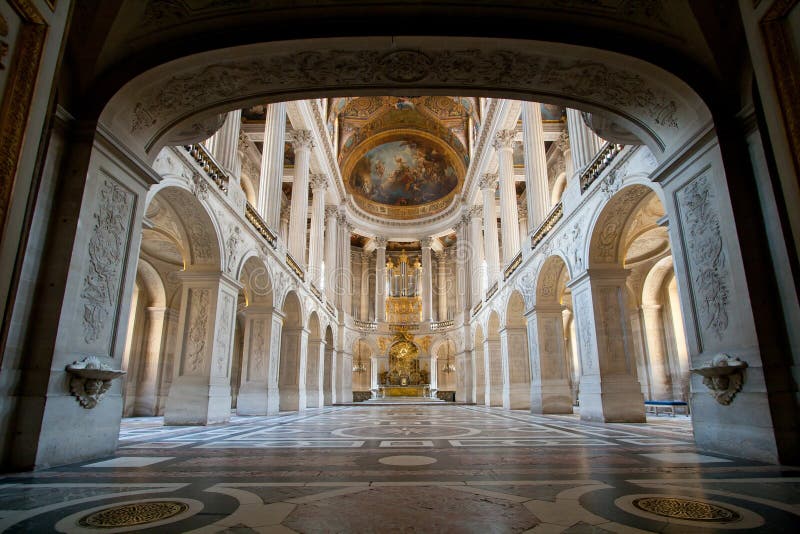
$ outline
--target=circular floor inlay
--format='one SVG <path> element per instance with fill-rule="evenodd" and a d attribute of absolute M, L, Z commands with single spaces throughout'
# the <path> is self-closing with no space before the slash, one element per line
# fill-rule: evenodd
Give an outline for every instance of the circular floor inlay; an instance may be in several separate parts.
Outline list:
<path fill-rule="evenodd" d="M 737 521 L 741 518 L 740 514 L 732 510 L 716 505 L 700 501 L 670 497 L 645 497 L 632 500 L 632 505 L 641 510 L 661 516 L 676 519 L 705 522 L 726 522 Z"/>
<path fill-rule="evenodd" d="M 189 506 L 183 502 L 173 501 L 146 501 L 148 502 L 132 503 L 111 507 L 96 511 L 80 519 L 78 525 L 91 528 L 115 528 L 148 524 L 173 517 L 187 510 Z"/>
<path fill-rule="evenodd" d="M 396 456 L 391 456 L 380 458 L 378 461 L 383 464 L 387 465 L 404 466 L 413 466 L 426 465 L 434 463 L 438 460 L 425 456 L 403 455 L 398 455 Z"/>

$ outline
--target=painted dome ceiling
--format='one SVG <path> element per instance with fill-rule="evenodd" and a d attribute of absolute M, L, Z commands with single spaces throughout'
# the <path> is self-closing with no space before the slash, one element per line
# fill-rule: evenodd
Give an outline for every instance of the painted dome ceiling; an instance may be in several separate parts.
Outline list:
<path fill-rule="evenodd" d="M 383 96 L 332 99 L 328 125 L 338 133 L 339 162 L 346 188 L 360 207 L 371 214 L 397 219 L 413 219 L 433 215 L 445 209 L 460 192 L 469 160 L 470 127 L 478 128 L 474 99 L 442 96 L 400 97 Z"/>

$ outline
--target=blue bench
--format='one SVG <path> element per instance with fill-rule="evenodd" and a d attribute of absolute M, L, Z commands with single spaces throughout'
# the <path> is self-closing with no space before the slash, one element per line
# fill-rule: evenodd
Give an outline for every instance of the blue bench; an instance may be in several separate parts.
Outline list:
<path fill-rule="evenodd" d="M 683 409 L 683 415 L 689 415 L 689 408 L 687 403 L 683 401 L 646 401 L 644 402 L 647 413 L 654 413 L 657 417 L 659 414 L 659 409 L 661 409 L 665 412 L 674 417 L 676 408 L 680 408 Z"/>

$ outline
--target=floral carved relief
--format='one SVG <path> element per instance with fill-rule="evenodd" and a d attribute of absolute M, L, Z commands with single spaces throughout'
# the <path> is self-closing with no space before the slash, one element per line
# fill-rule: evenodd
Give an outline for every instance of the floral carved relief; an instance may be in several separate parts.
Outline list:
<path fill-rule="evenodd" d="M 189 327 L 186 342 L 186 361 L 191 371 L 196 373 L 201 371 L 204 364 L 207 340 L 207 335 L 209 311 L 209 290 L 205 289 L 189 289 L 190 314 Z"/>
<path fill-rule="evenodd" d="M 729 325 L 728 308 L 730 293 L 730 275 L 727 263 L 727 255 L 721 233 L 719 217 L 714 207 L 714 193 L 711 191 L 708 176 L 700 176 L 677 194 L 682 229 L 686 247 L 690 273 L 693 284 L 693 293 L 702 328 L 714 333 L 720 341 Z"/>
<path fill-rule="evenodd" d="M 579 314 L 579 336 L 581 355 L 584 371 L 593 371 L 594 356 L 592 352 L 594 347 L 593 340 L 594 336 L 593 313 L 588 292 L 585 291 L 576 298 L 575 310 Z"/>
<path fill-rule="evenodd" d="M 264 322 L 263 320 L 257 320 L 252 322 L 253 332 L 251 340 L 251 358 L 252 372 L 254 375 L 261 376 L 264 367 L 265 351 Z"/>
<path fill-rule="evenodd" d="M 233 298 L 228 294 L 222 296 L 222 309 L 220 315 L 220 323 L 218 327 L 217 338 L 216 357 L 218 374 L 227 376 L 227 365 L 229 358 L 229 343 L 231 336 Z"/>
<path fill-rule="evenodd" d="M 93 217 L 95 222 L 92 235 L 88 245 L 88 268 L 84 278 L 80 297 L 83 303 L 83 312 L 82 316 L 84 340 L 86 344 L 93 344 L 103 335 L 110 336 L 108 318 L 116 315 L 116 303 L 121 283 L 121 274 L 126 256 L 126 248 L 132 205 L 131 194 L 111 180 L 105 180 L 99 192 L 99 202 Z"/>

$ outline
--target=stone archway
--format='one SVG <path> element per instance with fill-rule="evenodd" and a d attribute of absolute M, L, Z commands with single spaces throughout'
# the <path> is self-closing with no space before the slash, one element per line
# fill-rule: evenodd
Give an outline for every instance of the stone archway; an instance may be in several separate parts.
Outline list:
<path fill-rule="evenodd" d="M 500 330 L 501 350 L 503 357 L 504 376 L 503 407 L 507 409 L 531 409 L 531 362 L 529 356 L 529 346 L 524 298 L 518 291 L 512 291 L 507 303 L 504 328 Z"/>
<path fill-rule="evenodd" d="M 570 294 L 566 287 L 569 274 L 565 261 L 559 256 L 551 256 L 545 260 L 539 272 L 536 288 L 536 304 L 529 314 L 529 333 L 531 344 L 535 349 L 532 365 L 534 369 L 534 383 L 531 394 L 531 405 L 533 413 L 573 413 L 573 400 L 570 385 L 570 362 L 566 357 L 565 326 L 572 303 Z"/>
<path fill-rule="evenodd" d="M 313 408 L 321 407 L 323 404 L 322 389 L 322 379 L 324 368 L 324 360 L 326 345 L 323 336 L 318 314 L 314 310 L 309 317 L 307 329 L 308 331 L 308 345 L 305 372 L 306 407 Z"/>
<path fill-rule="evenodd" d="M 502 357 L 500 335 L 500 318 L 498 312 L 492 311 L 489 316 L 487 324 L 487 335 L 484 341 L 484 348 L 486 363 L 486 380 L 488 393 L 486 400 L 486 406 L 503 406 L 503 393 L 504 387 Z"/>
<path fill-rule="evenodd" d="M 281 335 L 281 343 L 278 386 L 280 399 L 279 403 L 280 411 L 296 411 L 305 409 L 306 405 L 305 384 L 306 378 L 305 374 L 308 344 L 308 331 L 304 325 L 302 304 L 297 294 L 293 291 L 289 291 L 284 299 L 282 312 L 284 317 Z"/>
<path fill-rule="evenodd" d="M 486 360 L 484 350 L 484 338 L 482 326 L 477 325 L 475 331 L 474 337 L 473 360 L 473 366 L 475 374 L 475 403 L 478 405 L 485 405 L 487 397 L 486 393 L 487 389 L 486 374 Z"/>

